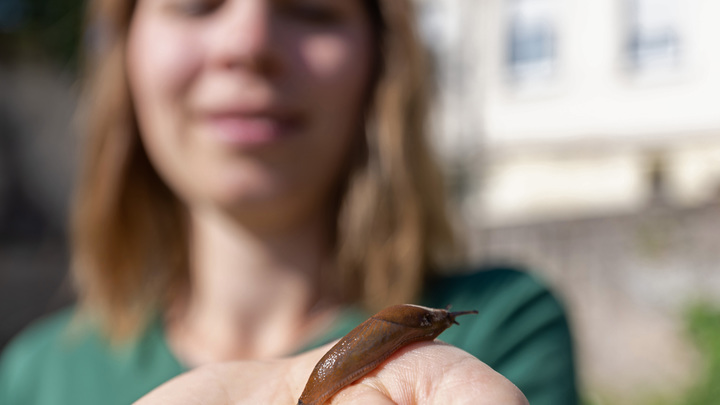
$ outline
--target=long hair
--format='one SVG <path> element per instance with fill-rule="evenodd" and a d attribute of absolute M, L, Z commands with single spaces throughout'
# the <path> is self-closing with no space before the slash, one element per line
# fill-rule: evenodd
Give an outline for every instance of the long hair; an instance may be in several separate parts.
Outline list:
<path fill-rule="evenodd" d="M 83 158 L 72 213 L 73 271 L 81 308 L 97 317 L 112 338 L 130 337 L 137 333 L 152 313 L 165 310 L 189 283 L 188 254 L 188 223 L 186 209 L 158 175 L 151 164 L 141 143 L 125 70 L 126 39 L 136 1 L 120 0 L 99 0 L 91 3 L 89 14 L 89 54 L 86 62 L 87 78 L 82 107 L 86 121 Z M 373 23 L 377 61 L 376 76 L 366 111 L 365 136 L 359 158 L 351 166 L 338 198 L 334 233 L 336 252 L 333 280 L 345 303 L 360 303 L 371 311 L 393 303 L 414 301 L 419 297 L 425 275 L 439 267 L 456 252 L 455 240 L 447 213 L 442 175 L 427 143 L 428 87 L 425 53 L 415 29 L 414 11 L 410 0 L 365 0 Z"/>

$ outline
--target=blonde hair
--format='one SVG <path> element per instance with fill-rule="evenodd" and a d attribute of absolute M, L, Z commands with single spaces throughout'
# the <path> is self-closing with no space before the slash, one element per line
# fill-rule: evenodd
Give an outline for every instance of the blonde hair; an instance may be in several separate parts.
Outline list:
<path fill-rule="evenodd" d="M 112 337 L 131 337 L 141 329 L 150 312 L 165 310 L 188 284 L 187 225 L 185 208 L 153 169 L 140 141 L 125 73 L 125 42 L 135 2 L 124 0 L 101 0 L 93 3 L 90 13 L 92 34 L 96 41 L 95 53 L 88 60 L 89 74 L 83 107 L 87 122 L 84 157 L 72 212 L 73 270 L 81 307 L 97 316 Z M 338 203 L 336 238 L 336 273 L 330 276 L 345 303 L 358 302 L 371 311 L 393 303 L 414 301 L 418 298 L 426 273 L 439 267 L 456 252 L 455 240 L 447 214 L 442 175 L 430 152 L 426 137 L 426 121 L 428 106 L 428 81 L 424 51 L 415 29 L 412 5 L 410 0 L 367 0 L 367 4 L 374 17 L 378 57 L 377 76 L 367 111 L 366 128 L 363 151 L 349 170 Z"/>

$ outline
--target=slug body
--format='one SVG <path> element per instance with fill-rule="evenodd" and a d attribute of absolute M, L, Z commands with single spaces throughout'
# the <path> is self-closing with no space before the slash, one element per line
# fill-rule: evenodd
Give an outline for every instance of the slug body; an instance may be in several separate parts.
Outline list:
<path fill-rule="evenodd" d="M 476 311 L 450 312 L 444 309 L 434 309 L 413 305 L 395 305 L 382 310 L 358 326 L 346 335 L 322 357 L 315 367 L 299 400 L 297 405 L 321 405 L 338 391 L 373 370 L 397 350 L 413 342 L 432 340 L 455 322 L 455 316 L 478 312 Z"/>

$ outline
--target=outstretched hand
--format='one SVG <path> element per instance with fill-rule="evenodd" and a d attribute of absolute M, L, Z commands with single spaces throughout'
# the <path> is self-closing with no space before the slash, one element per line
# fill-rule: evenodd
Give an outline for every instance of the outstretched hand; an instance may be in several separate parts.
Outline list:
<path fill-rule="evenodd" d="M 337 405 L 366 404 L 419 404 L 528 405 L 527 401 L 521 392 L 509 381 L 471 355 L 453 346 L 435 341 L 413 344 L 401 349 L 369 374 L 338 392 L 328 403 Z M 327 346 L 290 358 L 268 361 L 242 361 L 204 366 L 174 378 L 139 400 L 136 405 L 176 404 L 193 405 L 268 404 L 295 405 L 316 363 L 331 346 Z"/>

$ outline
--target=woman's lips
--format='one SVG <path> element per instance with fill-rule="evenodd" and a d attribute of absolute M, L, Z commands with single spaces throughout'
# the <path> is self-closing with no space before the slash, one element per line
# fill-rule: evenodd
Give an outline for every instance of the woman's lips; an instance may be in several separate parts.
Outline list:
<path fill-rule="evenodd" d="M 223 142 L 236 146 L 245 147 L 262 146 L 276 142 L 294 133 L 297 128 L 297 120 L 269 115 L 216 114 L 207 116 L 207 121 L 213 133 Z"/>

